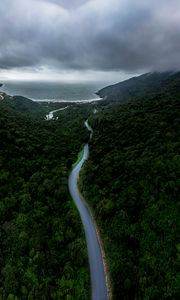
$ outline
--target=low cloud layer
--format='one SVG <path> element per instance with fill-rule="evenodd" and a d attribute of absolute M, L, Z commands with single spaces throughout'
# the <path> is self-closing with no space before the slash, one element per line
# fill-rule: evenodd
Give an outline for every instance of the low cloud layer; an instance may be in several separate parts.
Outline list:
<path fill-rule="evenodd" d="M 37 69 L 42 67 L 54 68 L 58 70 L 84 70 L 138 72 L 143 71 L 174 69 L 180 69 L 180 1 L 178 0 L 103 0 L 58 0 L 6 0 L 1 3 L 0 10 L 0 69 L 7 69 L 28 67 Z"/>

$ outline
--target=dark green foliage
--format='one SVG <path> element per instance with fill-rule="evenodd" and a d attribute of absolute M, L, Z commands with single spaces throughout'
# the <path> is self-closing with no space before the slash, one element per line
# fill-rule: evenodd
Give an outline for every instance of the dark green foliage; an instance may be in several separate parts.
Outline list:
<path fill-rule="evenodd" d="M 180 168 L 180 141 L 179 78 L 178 74 L 166 75 L 162 81 L 156 77 L 156 81 L 161 81 L 161 89 L 154 88 L 146 99 L 135 100 L 124 105 L 102 101 L 93 105 L 72 105 L 66 110 L 57 112 L 58 121 L 43 121 L 47 111 L 60 108 L 62 104 L 47 104 L 35 105 L 27 100 L 6 97 L 0 104 L 0 137 L 1 141 L 0 154 L 0 263 L 1 274 L 0 279 L 0 300 L 72 299 L 89 300 L 89 283 L 86 248 L 81 222 L 67 190 L 67 181 L 69 172 L 83 143 L 88 140 L 87 132 L 82 125 L 87 117 L 95 130 L 90 146 L 90 156 L 82 173 L 80 185 L 85 197 L 93 208 L 104 242 L 111 277 L 114 299 L 137 300 L 179 300 L 180 282 L 178 270 L 178 260 L 180 256 L 180 242 L 178 241 Z M 99 111 L 95 114 L 91 114 L 95 106 Z M 142 84 L 146 93 L 147 84 Z"/>
<path fill-rule="evenodd" d="M 114 299 L 139 300 L 150 300 L 179 299 L 180 289 L 180 277 L 178 271 L 178 263 L 180 247 L 178 239 L 179 229 L 179 224 L 180 158 L 180 104 L 179 97 L 167 98 L 160 95 L 155 97 L 151 96 L 151 100 L 136 100 L 123 105 L 117 105 L 111 108 L 101 110 L 98 114 L 90 118 L 90 122 L 94 129 L 94 133 L 90 148 L 90 157 L 81 173 L 81 189 L 85 197 L 93 208 L 104 239 L 106 252 L 108 259 Z"/>
<path fill-rule="evenodd" d="M 31 100 L 21 96 L 12 96 L 14 97 L 9 96 L 4 93 L 3 92 L 4 100 L 1 101 L 1 107 L 4 106 L 10 110 L 14 113 L 19 114 L 22 116 L 23 113 L 26 118 L 29 116 L 32 118 L 33 117 L 44 117 L 44 114 L 45 116 L 47 110 L 45 106 L 42 104 Z"/>
<path fill-rule="evenodd" d="M 1 142 L 0 153 L 0 270 L 0 299 L 4 300 L 11 299 L 17 300 L 22 299 L 34 300 L 43 299 L 89 299 L 89 275 L 85 240 L 80 219 L 76 209 L 69 195 L 67 185 L 69 171 L 82 145 L 88 138 L 86 130 L 83 126 L 84 118 L 81 113 L 74 119 L 70 109 L 66 115 L 62 115 L 59 121 L 40 121 L 34 117 L 30 118 L 37 106 L 35 102 L 29 109 L 29 118 L 23 117 L 26 109 L 21 107 L 29 106 L 29 102 L 19 103 L 17 107 L 7 99 L 0 102 L 0 138 Z"/>

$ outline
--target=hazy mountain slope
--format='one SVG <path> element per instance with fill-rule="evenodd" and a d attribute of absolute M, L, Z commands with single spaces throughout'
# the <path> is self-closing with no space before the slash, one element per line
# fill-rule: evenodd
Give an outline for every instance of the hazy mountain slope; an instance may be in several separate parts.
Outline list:
<path fill-rule="evenodd" d="M 144 74 L 140 76 L 131 78 L 131 79 L 106 87 L 102 89 L 97 93 L 100 97 L 105 98 L 108 100 L 118 101 L 121 102 L 125 102 L 131 99 L 146 97 L 152 96 L 154 94 L 161 93 L 166 94 L 173 93 L 173 94 L 180 90 L 180 72 L 172 73 L 174 72 L 165 72 L 163 73 L 150 73 Z"/>

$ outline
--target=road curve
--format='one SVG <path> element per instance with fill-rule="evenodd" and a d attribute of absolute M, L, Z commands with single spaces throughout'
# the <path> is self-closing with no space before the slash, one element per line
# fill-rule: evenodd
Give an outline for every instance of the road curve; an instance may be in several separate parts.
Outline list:
<path fill-rule="evenodd" d="M 50 120 L 53 119 L 55 111 L 56 112 L 61 111 L 66 109 L 70 106 L 67 106 L 65 107 L 51 111 L 47 114 L 45 118 L 46 120 Z"/>
<path fill-rule="evenodd" d="M 95 224 L 90 212 L 83 198 L 78 189 L 77 181 L 79 177 L 79 173 L 85 160 L 87 160 L 89 153 L 89 148 L 87 143 L 84 147 L 84 152 L 83 156 L 81 160 L 75 167 L 70 174 L 68 184 L 70 193 L 75 203 L 80 215 L 84 228 L 86 239 L 88 254 L 89 264 L 90 268 L 91 282 L 91 294 L 92 292 L 91 300 L 108 300 L 108 295 L 104 268 L 103 261 L 100 244 L 99 243 Z M 87 123 L 85 123 L 86 126 L 92 135 L 92 129 L 88 128 Z"/>

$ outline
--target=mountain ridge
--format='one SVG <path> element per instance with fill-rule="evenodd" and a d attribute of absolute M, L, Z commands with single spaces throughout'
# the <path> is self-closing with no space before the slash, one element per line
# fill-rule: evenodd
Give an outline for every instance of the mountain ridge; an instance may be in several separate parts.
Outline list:
<path fill-rule="evenodd" d="M 104 99 L 108 101 L 117 101 L 123 103 L 133 99 L 138 98 L 149 97 L 149 95 L 160 94 L 158 93 L 165 94 L 175 94 L 180 88 L 180 71 L 175 72 L 173 71 L 168 71 L 166 72 L 160 72 L 146 73 L 139 76 L 133 77 L 127 80 L 105 87 L 97 92 L 97 95 Z"/>

